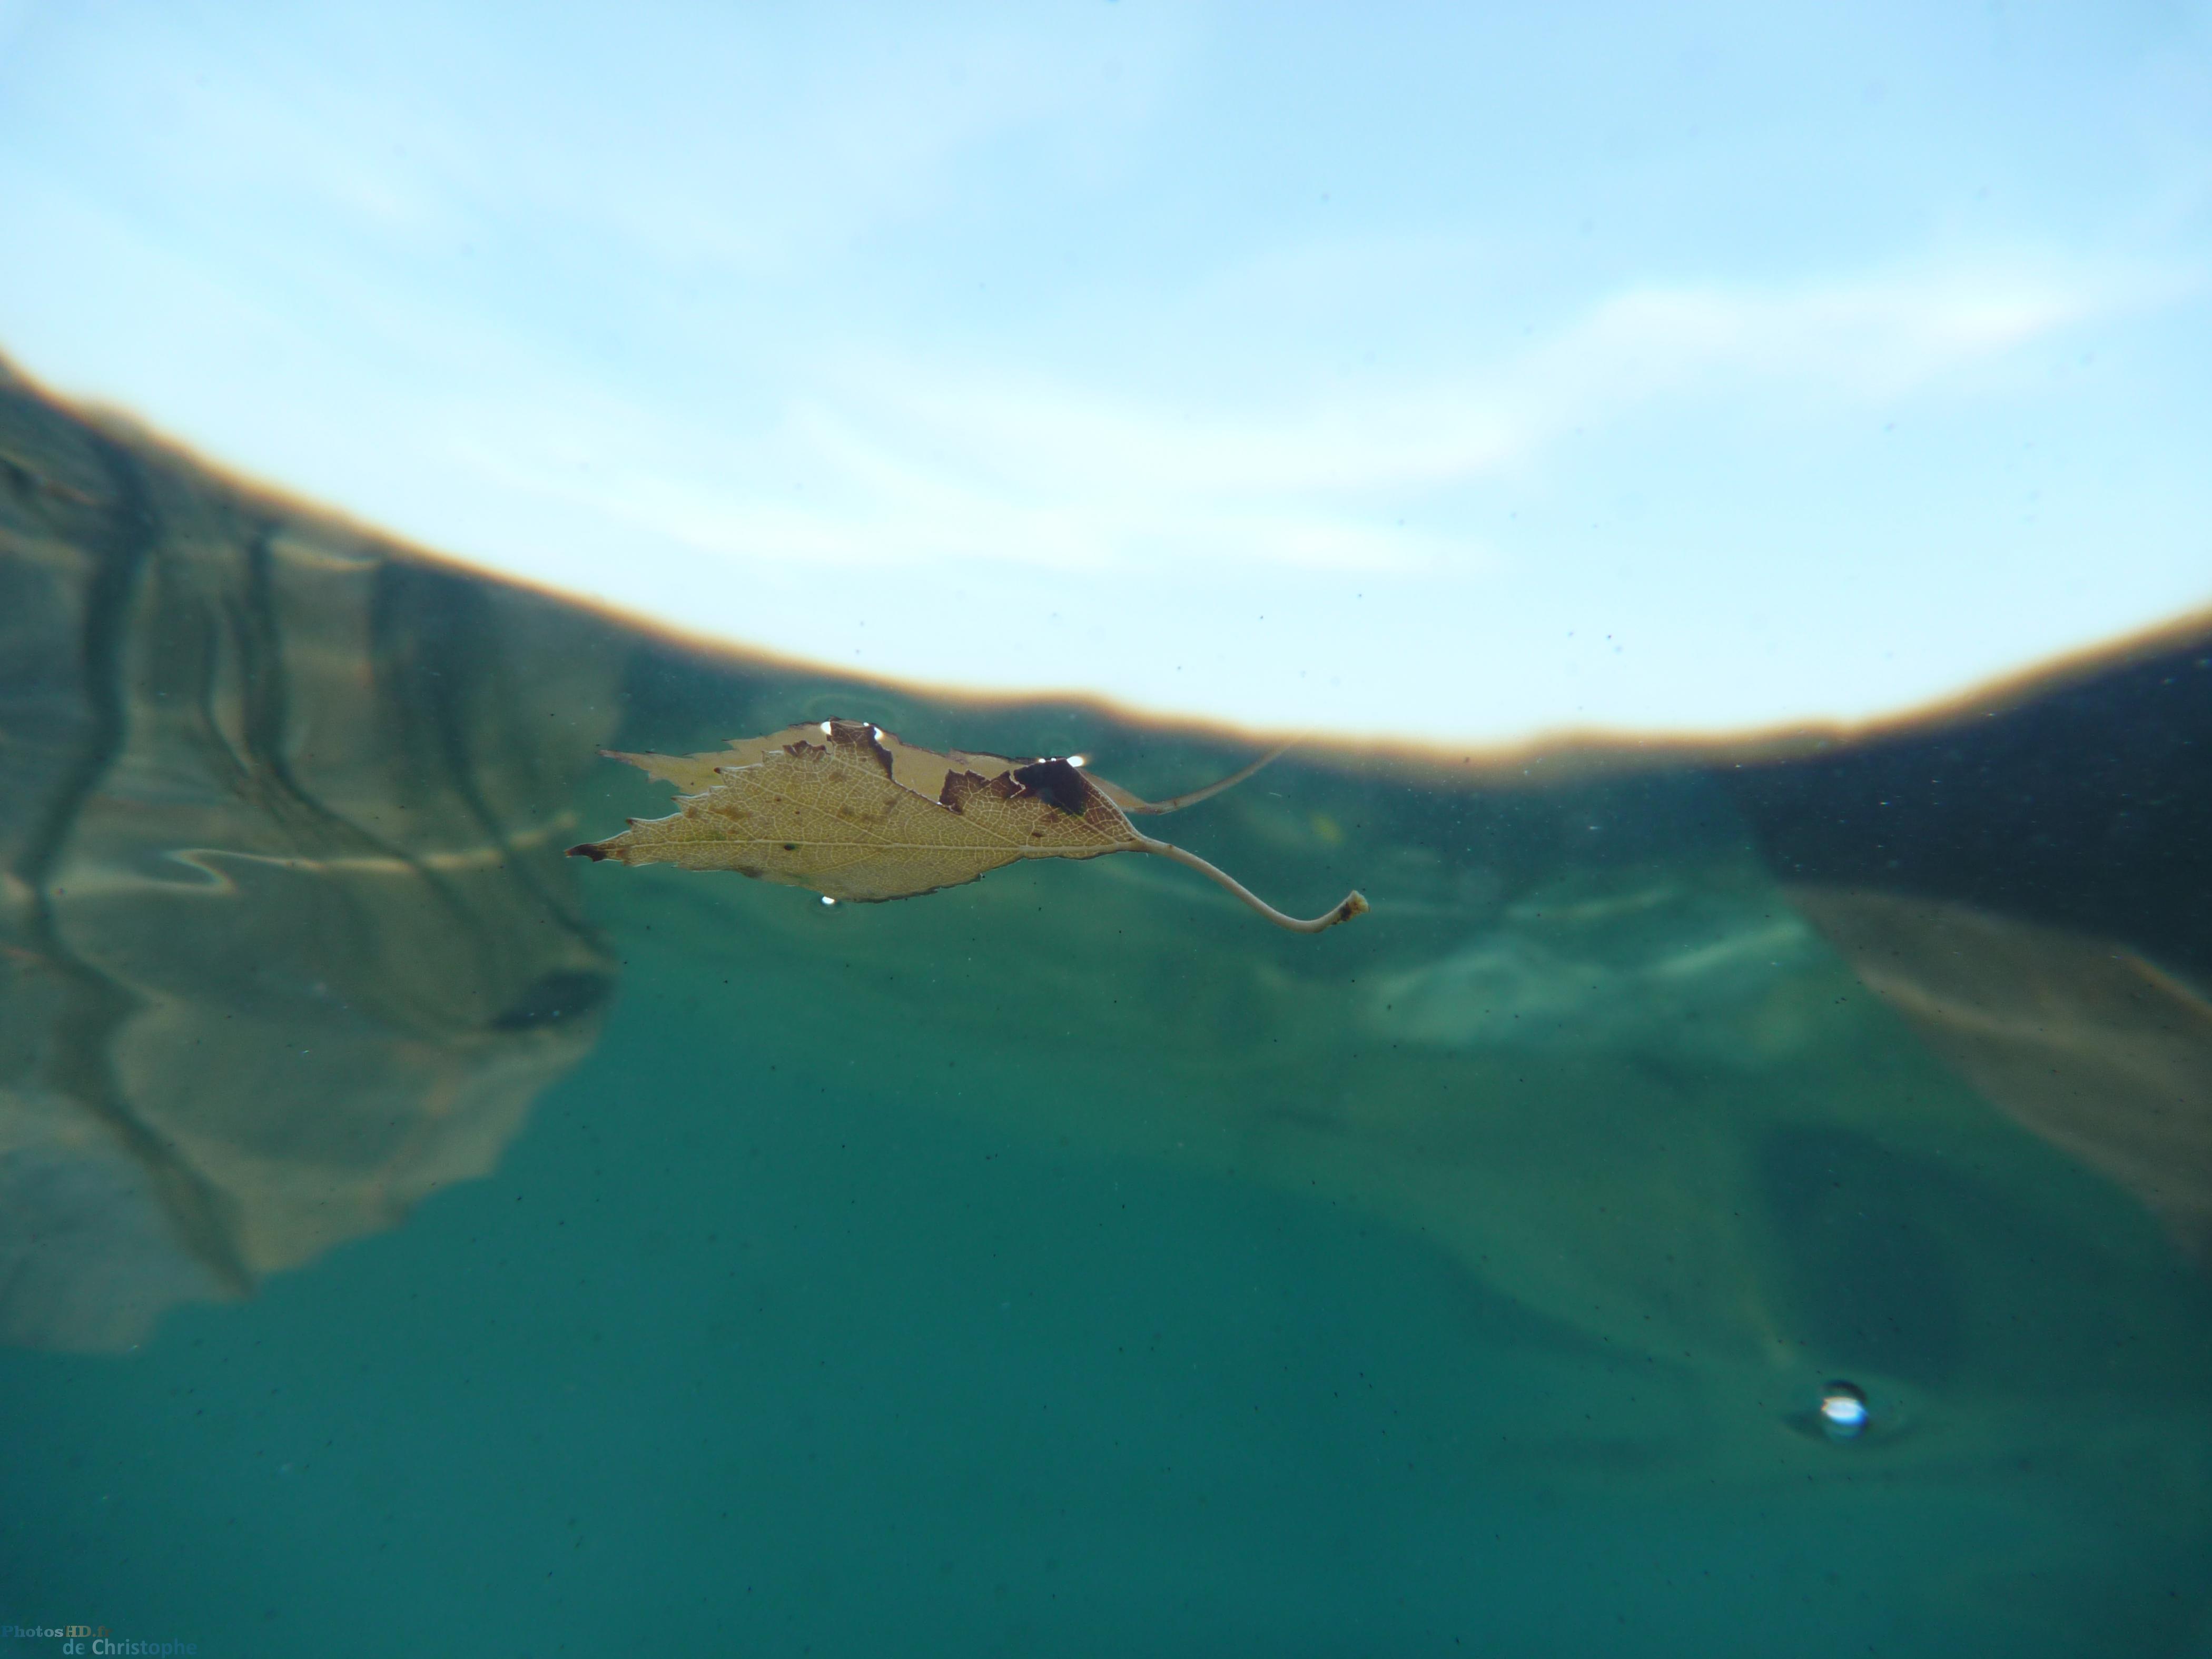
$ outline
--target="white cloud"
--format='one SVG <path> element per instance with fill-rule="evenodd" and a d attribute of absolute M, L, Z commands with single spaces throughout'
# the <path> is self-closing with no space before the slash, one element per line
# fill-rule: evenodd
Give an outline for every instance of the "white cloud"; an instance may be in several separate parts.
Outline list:
<path fill-rule="evenodd" d="M 328 253 L 332 237 L 382 242 L 385 255 L 506 234 L 544 259 L 614 261 L 722 275 L 789 274 L 883 229 L 940 209 L 958 189 L 961 163 L 1011 140 L 1081 149 L 1091 131 L 1139 121 L 1179 53 L 1172 20 L 1113 24 L 1114 76 L 1100 72 L 1110 43 L 1097 20 L 958 14 L 788 17 L 719 7 L 633 8 L 621 15 L 551 5 L 518 14 L 401 4 L 364 10 L 325 8 L 278 14 L 211 8 L 130 7 L 107 28 L 50 19 L 40 73 L 0 78 L 11 100 L 39 106 L 43 125 L 81 153 L 113 157 L 109 179 L 131 179 L 139 211 L 196 216 L 210 230 L 269 240 Z M 18 16 L 0 0 L 0 27 Z"/>
<path fill-rule="evenodd" d="M 857 357 L 799 378 L 805 388 L 767 429 L 728 428 L 708 409 L 653 410 L 578 387 L 552 428 L 544 407 L 480 410 L 467 422 L 469 457 L 503 483 L 572 501 L 726 559 L 864 568 L 957 559 L 1092 574 L 1207 564 L 1358 573 L 1486 568 L 1492 556 L 1472 535 L 1426 525 L 1405 506 L 1435 488 L 1540 471 L 1561 442 L 1686 398 L 1721 399 L 1740 412 L 1795 400 L 1820 409 L 1894 398 L 1939 386 L 2163 289 L 2088 275 L 1940 270 L 1781 290 L 1642 287 L 1601 300 L 1553 337 L 1450 377 L 1310 396 L 1301 407 L 1207 412 L 1189 385 L 1162 386 L 1149 401 L 943 358 L 925 363 Z"/>
<path fill-rule="evenodd" d="M 1792 386 L 1825 398 L 1892 398 L 2133 302 L 2143 286 L 2093 273 L 2047 271 L 2025 261 L 1876 275 L 1785 290 L 1643 287 L 1609 297 L 1563 337 L 1534 353 L 1516 374 L 1521 406 L 1533 416 L 1550 402 L 1552 428 L 1596 419 L 1604 409 L 1674 393 L 1734 388 L 1746 380 Z"/>

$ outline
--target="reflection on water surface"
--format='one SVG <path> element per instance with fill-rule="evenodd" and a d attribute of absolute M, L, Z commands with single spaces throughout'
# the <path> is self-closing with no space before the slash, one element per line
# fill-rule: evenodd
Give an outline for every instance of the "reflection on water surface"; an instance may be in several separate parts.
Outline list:
<path fill-rule="evenodd" d="M 1060 705 L 968 708 L 681 653 L 597 617 L 426 563 L 7 387 L 0 428 L 0 1391 L 35 1434 L 0 1503 L 8 1603 L 224 1639 L 231 1650 L 391 1651 L 403 1606 L 465 1649 L 626 1650 L 642 1595 L 672 1638 L 791 1650 L 1556 1650 L 1761 1654 L 1797 1638 L 1903 1652 L 2205 1651 L 2212 1498 L 2206 962 L 2173 917 L 2202 902 L 2203 781 L 2171 762 L 2212 726 L 2212 675 L 2188 655 L 1948 735 L 1941 803 L 1912 745 L 1771 765 L 1588 773 L 1557 788 L 1443 782 L 1409 766 L 1297 755 L 1178 820 L 1178 840 L 1309 913 L 1361 885 L 1374 915 L 1316 939 L 1257 928 L 1229 896 L 1149 860 L 1037 868 L 895 904 L 836 906 L 731 877 L 566 864 L 577 827 L 665 811 L 665 793 L 596 750 L 703 750 L 735 734 L 844 714 L 941 748 L 1085 754 L 1155 799 L 1230 770 L 1232 747 Z M 2131 770 L 2017 733 L 2134 731 Z M 1826 1433 L 1818 1413 L 1846 1384 L 1867 1401 L 1863 1433 Z"/>
<path fill-rule="evenodd" d="M 138 1343 L 162 1309 L 184 1297 L 236 1294 L 359 1233 L 390 1225 L 429 1191 L 489 1170 L 538 1091 L 590 1046 L 611 966 L 568 888 L 556 844 L 573 820 L 572 784 L 613 715 L 612 659 L 588 650 L 601 631 L 241 497 L 195 491 L 191 476 L 17 402 L 9 411 L 9 537 L 0 569 L 0 728 L 7 737 L 0 838 L 8 861 L 0 1218 L 0 1336 L 32 1346 L 102 1349 Z"/>

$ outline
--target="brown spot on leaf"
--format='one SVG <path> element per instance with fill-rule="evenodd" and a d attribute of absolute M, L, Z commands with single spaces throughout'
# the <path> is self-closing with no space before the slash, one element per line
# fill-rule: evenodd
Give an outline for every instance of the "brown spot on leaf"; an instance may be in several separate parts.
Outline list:
<path fill-rule="evenodd" d="M 955 812 L 962 812 L 969 801 L 977 799 L 1001 802 L 1013 799 L 1020 791 L 1008 776 L 1000 775 L 988 779 L 972 771 L 949 773 L 940 794 L 939 804 Z"/>
<path fill-rule="evenodd" d="M 1064 813 L 1080 817 L 1086 811 L 1095 793 L 1081 773 L 1064 759 L 1047 759 L 1016 769 L 1011 775 L 1025 793 L 1041 798 Z"/>
<path fill-rule="evenodd" d="M 829 740 L 833 746 L 846 746 L 866 755 L 879 765 L 886 779 L 896 779 L 894 760 L 890 752 L 877 738 L 877 728 L 868 723 L 833 720 Z"/>

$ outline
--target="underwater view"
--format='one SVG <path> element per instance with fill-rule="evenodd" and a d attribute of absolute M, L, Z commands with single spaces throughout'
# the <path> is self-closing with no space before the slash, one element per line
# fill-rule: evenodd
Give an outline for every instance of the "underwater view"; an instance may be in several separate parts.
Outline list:
<path fill-rule="evenodd" d="M 2212 1654 L 2212 640 L 2178 636 L 1857 744 L 1735 750 L 1571 745 L 1455 757 L 1314 739 L 1188 805 L 1263 755 L 1236 736 L 1066 701 L 939 697 L 690 644 L 423 555 L 250 487 L 10 377 L 0 404 L 0 1620 L 9 1651 L 578 1654 Z"/>
<path fill-rule="evenodd" d="M 0 0 L 0 1659 L 687 1654 L 731 1659 L 2212 1659 L 2212 0 L 1689 0 L 1472 5 L 1135 0 L 592 6 L 569 0 Z"/>

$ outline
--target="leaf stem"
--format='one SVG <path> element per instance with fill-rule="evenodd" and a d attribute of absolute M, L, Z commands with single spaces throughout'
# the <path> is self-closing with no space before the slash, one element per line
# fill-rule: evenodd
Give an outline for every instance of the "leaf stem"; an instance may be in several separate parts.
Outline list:
<path fill-rule="evenodd" d="M 1301 933 L 1319 933 L 1366 912 L 1370 906 L 1356 889 L 1324 915 L 1310 919 L 1296 919 L 1272 907 L 1232 878 L 1202 858 L 1182 848 L 1139 834 L 1136 842 L 1141 850 L 1176 861 L 1205 874 L 1279 927 Z"/>
<path fill-rule="evenodd" d="M 1236 772 L 1206 787 L 1158 802 L 1146 801 L 1118 787 L 1092 779 L 1125 812 L 1139 814 L 1162 814 L 1181 810 L 1229 789 L 1249 777 L 1285 752 L 1293 744 L 1283 744 Z"/>

